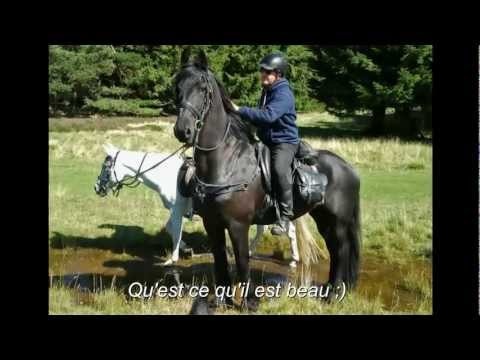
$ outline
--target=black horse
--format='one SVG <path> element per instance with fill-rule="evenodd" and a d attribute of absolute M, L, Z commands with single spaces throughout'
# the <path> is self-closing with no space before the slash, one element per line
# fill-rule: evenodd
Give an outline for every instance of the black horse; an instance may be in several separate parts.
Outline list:
<path fill-rule="evenodd" d="M 198 210 L 211 243 L 214 257 L 215 280 L 217 286 L 231 286 L 225 244 L 225 228 L 229 232 L 235 256 L 238 280 L 243 283 L 249 281 L 248 231 L 251 224 L 256 223 L 259 211 L 264 205 L 266 193 L 261 176 L 255 176 L 258 172 L 258 165 L 255 150 L 255 141 L 250 124 L 242 120 L 232 107 L 231 103 L 222 85 L 208 69 L 208 61 L 203 51 L 192 61 L 189 53 L 186 49 L 182 55 L 182 67 L 175 80 L 176 100 L 179 113 L 174 129 L 174 133 L 178 140 L 193 146 L 196 171 L 195 175 L 202 187 L 214 190 L 201 201 Z M 330 254 L 329 284 L 334 287 L 339 286 L 343 281 L 349 290 L 355 286 L 358 277 L 360 250 L 360 180 L 352 166 L 335 154 L 324 150 L 318 150 L 314 152 L 315 167 L 329 179 L 323 203 L 308 203 L 300 205 L 294 201 L 294 214 L 297 219 L 308 212 L 315 220 L 318 230 L 324 238 Z M 257 301 L 248 297 L 247 306 L 255 308 Z"/>

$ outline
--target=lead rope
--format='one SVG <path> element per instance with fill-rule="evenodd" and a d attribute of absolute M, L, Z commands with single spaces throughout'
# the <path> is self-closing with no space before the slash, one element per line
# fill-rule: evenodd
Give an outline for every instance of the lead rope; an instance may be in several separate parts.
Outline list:
<path fill-rule="evenodd" d="M 181 146 L 176 150 L 165 158 L 160 161 L 154 165 L 147 169 L 141 172 L 137 173 L 136 177 L 138 177 L 153 169 L 161 164 L 167 160 L 172 157 L 181 150 L 184 149 L 182 153 L 183 154 L 186 150 L 188 145 L 184 144 Z M 141 166 L 141 164 L 139 169 L 140 171 Z"/>

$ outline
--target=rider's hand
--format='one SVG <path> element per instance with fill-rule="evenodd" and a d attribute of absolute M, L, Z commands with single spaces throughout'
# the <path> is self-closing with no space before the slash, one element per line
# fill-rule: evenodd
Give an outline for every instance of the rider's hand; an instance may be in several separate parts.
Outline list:
<path fill-rule="evenodd" d="M 235 103 L 234 105 L 233 101 L 231 101 L 232 106 L 236 112 L 237 111 L 239 110 L 239 108 Z"/>

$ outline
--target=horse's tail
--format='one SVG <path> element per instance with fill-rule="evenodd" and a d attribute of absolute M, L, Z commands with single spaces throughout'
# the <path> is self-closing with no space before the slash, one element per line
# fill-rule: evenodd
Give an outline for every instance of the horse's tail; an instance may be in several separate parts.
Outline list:
<path fill-rule="evenodd" d="M 298 248 L 300 259 L 306 266 L 308 266 L 313 263 L 318 262 L 320 258 L 328 259 L 328 255 L 326 254 L 325 250 L 320 248 L 316 240 L 311 233 L 308 228 L 303 216 L 294 220 L 293 220 L 295 227 L 296 235 L 298 244 Z"/>
<path fill-rule="evenodd" d="M 347 274 L 347 283 L 346 285 L 350 288 L 355 288 L 358 278 L 359 269 L 360 261 L 360 257 L 362 240 L 361 227 L 361 221 L 360 200 L 357 194 L 354 204 L 352 221 L 348 223 L 347 230 L 347 236 L 350 249 L 349 254 Z"/>

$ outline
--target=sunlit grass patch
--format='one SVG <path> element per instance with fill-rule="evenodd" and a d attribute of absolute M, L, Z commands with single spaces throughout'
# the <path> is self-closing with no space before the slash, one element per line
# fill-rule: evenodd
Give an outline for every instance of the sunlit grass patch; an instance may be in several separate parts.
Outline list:
<path fill-rule="evenodd" d="M 157 297 L 148 300 L 132 299 L 127 299 L 125 295 L 116 288 L 95 292 L 82 291 L 61 286 L 54 286 L 49 289 L 49 314 L 54 315 L 60 315 L 64 314 L 75 315 L 176 315 L 186 315 L 191 309 L 192 299 L 188 297 L 179 298 L 174 300 Z"/>

